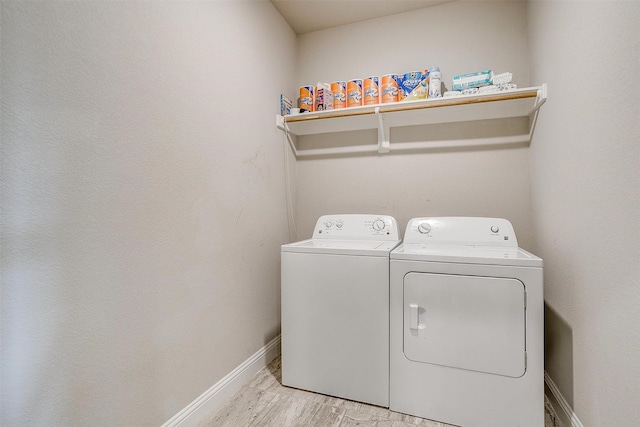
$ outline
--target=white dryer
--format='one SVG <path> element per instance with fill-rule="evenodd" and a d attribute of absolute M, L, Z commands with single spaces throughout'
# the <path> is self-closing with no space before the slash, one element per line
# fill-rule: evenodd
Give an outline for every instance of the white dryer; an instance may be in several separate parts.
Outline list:
<path fill-rule="evenodd" d="M 389 385 L 389 254 L 400 242 L 398 226 L 394 218 L 382 215 L 345 215 L 324 215 L 318 220 L 311 239 L 282 246 L 281 256 L 282 340 L 282 381 L 284 385 L 357 401 L 388 407 Z"/>
<path fill-rule="evenodd" d="M 541 259 L 519 248 L 511 222 L 503 219 L 483 218 L 444 217 L 440 218 L 415 218 L 408 223 L 402 245 L 392 251 L 390 265 L 390 410 L 466 427 L 481 426 L 531 426 L 540 427 L 544 426 L 543 376 L 543 264 Z"/>

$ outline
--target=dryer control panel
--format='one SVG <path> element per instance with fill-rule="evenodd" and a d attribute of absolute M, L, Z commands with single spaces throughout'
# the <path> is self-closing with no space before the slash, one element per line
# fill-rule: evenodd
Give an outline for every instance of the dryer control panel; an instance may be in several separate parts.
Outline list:
<path fill-rule="evenodd" d="M 512 247 L 518 247 L 517 239 L 512 225 L 508 220 L 499 218 L 465 217 L 423 217 L 410 220 L 405 231 L 404 244 L 433 244 L 487 246 Z"/>
<path fill-rule="evenodd" d="M 396 221 L 393 217 L 386 215 L 354 214 L 338 214 L 334 215 L 325 215 L 320 217 L 317 222 L 314 230 L 313 239 L 325 238 L 330 239 L 392 241 L 400 240 L 400 236 L 398 226 Z"/>

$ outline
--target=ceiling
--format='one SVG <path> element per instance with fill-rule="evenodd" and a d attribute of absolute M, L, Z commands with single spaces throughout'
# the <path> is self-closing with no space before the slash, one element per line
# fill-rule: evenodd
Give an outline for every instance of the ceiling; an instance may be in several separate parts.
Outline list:
<path fill-rule="evenodd" d="M 271 2 L 297 34 L 301 34 L 309 32 L 371 19 L 415 10 L 448 2 L 453 0 L 270 0 Z"/>

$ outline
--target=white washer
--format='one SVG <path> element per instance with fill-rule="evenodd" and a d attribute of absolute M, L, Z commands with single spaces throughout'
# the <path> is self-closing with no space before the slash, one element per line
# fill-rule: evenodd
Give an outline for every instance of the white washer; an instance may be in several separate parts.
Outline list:
<path fill-rule="evenodd" d="M 403 244 L 391 252 L 390 271 L 390 410 L 466 427 L 481 426 L 544 426 L 543 379 L 543 271 L 541 259 L 519 248 L 511 223 L 505 219 L 482 218 L 444 217 L 412 219 L 407 226 Z"/>
<path fill-rule="evenodd" d="M 393 217 L 381 215 L 345 215 L 323 215 L 318 221 L 311 239 L 282 246 L 282 333 L 282 381 L 284 385 L 357 401 L 388 407 L 389 385 L 389 253 L 400 243 L 398 225 Z"/>

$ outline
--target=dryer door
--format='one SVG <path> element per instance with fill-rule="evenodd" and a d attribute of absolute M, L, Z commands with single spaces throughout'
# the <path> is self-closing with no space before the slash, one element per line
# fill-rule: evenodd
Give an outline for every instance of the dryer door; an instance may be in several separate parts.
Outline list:
<path fill-rule="evenodd" d="M 512 377 L 521 377 L 525 372 L 525 315 L 526 305 L 524 284 L 518 279 L 411 272 L 404 277 L 404 352 L 406 357 L 413 361 Z"/>

